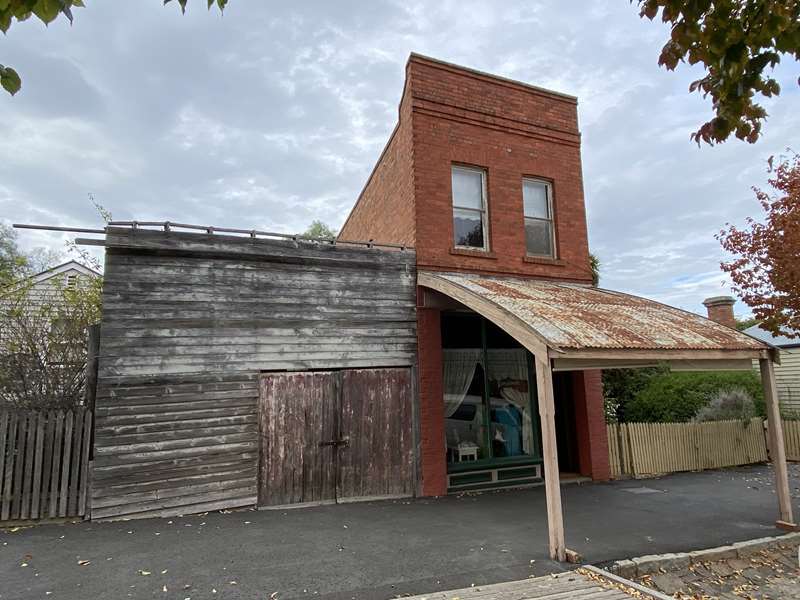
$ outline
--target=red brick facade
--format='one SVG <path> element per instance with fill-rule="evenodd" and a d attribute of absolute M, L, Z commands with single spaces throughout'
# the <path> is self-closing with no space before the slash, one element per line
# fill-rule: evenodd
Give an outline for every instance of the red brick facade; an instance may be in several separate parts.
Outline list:
<path fill-rule="evenodd" d="M 478 272 L 497 275 L 536 277 L 590 283 L 590 275 L 576 98 L 418 56 L 412 54 L 406 66 L 406 81 L 399 109 L 399 122 L 340 234 L 339 239 L 399 243 L 415 247 L 418 269 Z M 437 309 L 418 307 L 418 331 L 421 464 L 422 494 L 439 495 L 446 492 L 447 476 L 445 457 L 440 317 Z M 581 472 L 598 479 L 608 479 L 608 455 L 599 372 L 575 373 L 576 425 Z M 453 164 L 480 167 L 486 176 L 488 251 L 454 248 L 451 171 Z M 524 177 L 543 179 L 551 183 L 556 243 L 555 258 L 526 257 L 522 183 Z"/>
<path fill-rule="evenodd" d="M 608 480 L 610 476 L 609 455 L 602 388 L 601 371 L 597 370 L 573 372 L 573 384 L 575 408 L 576 428 L 580 469 L 580 474 L 596 480 Z"/>
<path fill-rule="evenodd" d="M 434 496 L 445 495 L 447 488 L 447 472 L 445 451 L 442 373 L 442 352 L 440 318 L 440 310 L 417 306 L 419 377 L 419 394 L 421 491 L 423 496 Z"/>
<path fill-rule="evenodd" d="M 577 123 L 577 101 L 573 98 L 412 55 L 407 66 L 406 83 L 399 111 L 400 121 L 359 199 L 338 236 L 344 240 L 370 240 L 408 244 L 416 248 L 419 268 L 533 276 L 591 282 L 580 156 L 580 136 Z M 453 248 L 451 170 L 453 164 L 469 165 L 486 169 L 489 251 L 466 251 Z M 554 259 L 526 258 L 522 197 L 522 177 L 542 178 L 552 183 L 557 252 Z"/>

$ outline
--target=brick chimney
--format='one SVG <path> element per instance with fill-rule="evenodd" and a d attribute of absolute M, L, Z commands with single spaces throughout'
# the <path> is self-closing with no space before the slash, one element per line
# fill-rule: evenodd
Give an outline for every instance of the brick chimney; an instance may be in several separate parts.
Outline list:
<path fill-rule="evenodd" d="M 717 296 L 708 298 L 703 302 L 707 309 L 709 319 L 723 325 L 733 328 L 735 328 L 736 324 L 733 309 L 736 300 L 730 296 Z"/>

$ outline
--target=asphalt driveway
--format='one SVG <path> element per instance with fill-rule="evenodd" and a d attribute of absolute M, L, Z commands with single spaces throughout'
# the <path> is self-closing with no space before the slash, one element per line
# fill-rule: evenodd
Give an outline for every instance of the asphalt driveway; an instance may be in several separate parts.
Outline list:
<path fill-rule="evenodd" d="M 0 599 L 122 599 L 126 598 L 213 599 L 384 598 L 517 579 L 565 569 L 547 558 L 547 533 L 543 487 L 436 499 L 378 502 L 276 511 L 240 511 L 179 518 L 40 526 L 0 534 Z M 567 486 L 563 489 L 567 545 L 583 554 L 586 562 L 598 563 L 637 555 L 703 548 L 780 533 L 773 527 L 777 506 L 770 467 L 753 467 L 675 475 L 649 480 Z M 795 512 L 800 514 L 800 465 L 791 465 Z"/>

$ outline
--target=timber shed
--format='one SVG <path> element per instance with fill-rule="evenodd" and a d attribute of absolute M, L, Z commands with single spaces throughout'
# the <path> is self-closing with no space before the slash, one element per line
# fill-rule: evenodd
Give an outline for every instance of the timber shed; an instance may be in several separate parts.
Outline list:
<path fill-rule="evenodd" d="M 108 227 L 105 240 L 106 258 L 96 404 L 96 431 L 91 492 L 92 519 L 122 518 L 189 513 L 230 507 L 330 501 L 340 498 L 412 495 L 416 489 L 411 412 L 416 353 L 415 308 L 416 276 L 414 250 L 227 235 L 146 230 L 140 227 Z M 347 444 L 349 452 L 336 453 Z"/>

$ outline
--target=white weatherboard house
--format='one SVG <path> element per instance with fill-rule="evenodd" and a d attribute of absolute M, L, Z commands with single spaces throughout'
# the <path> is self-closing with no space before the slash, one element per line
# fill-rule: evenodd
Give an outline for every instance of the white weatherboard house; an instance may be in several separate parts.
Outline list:
<path fill-rule="evenodd" d="M 800 413 L 800 337 L 791 338 L 784 336 L 776 336 L 756 325 L 744 330 L 745 333 L 779 348 L 780 352 L 780 364 L 775 365 L 776 382 L 780 404 L 785 411 L 795 411 Z"/>

